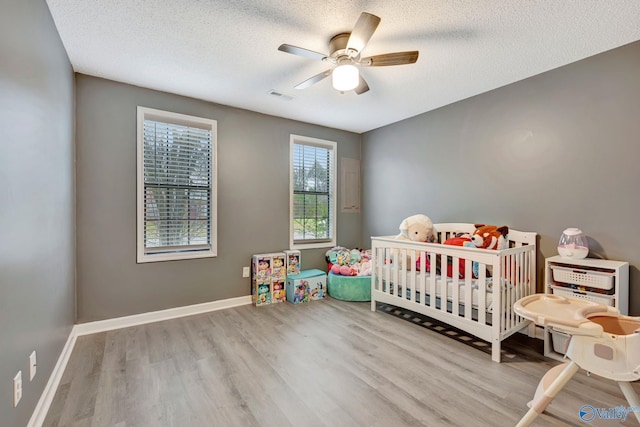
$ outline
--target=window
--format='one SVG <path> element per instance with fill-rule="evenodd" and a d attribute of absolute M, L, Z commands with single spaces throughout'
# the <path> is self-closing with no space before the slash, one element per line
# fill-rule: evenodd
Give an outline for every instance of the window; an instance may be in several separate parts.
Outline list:
<path fill-rule="evenodd" d="M 290 199 L 291 237 L 291 248 L 311 248 L 335 246 L 336 239 L 335 162 L 336 143 L 302 136 L 291 135 L 290 143 L 291 147 Z"/>
<path fill-rule="evenodd" d="M 137 259 L 139 263 L 217 256 L 216 215 L 216 121 L 141 107 L 138 107 L 137 166 L 138 174 L 137 197 Z"/>

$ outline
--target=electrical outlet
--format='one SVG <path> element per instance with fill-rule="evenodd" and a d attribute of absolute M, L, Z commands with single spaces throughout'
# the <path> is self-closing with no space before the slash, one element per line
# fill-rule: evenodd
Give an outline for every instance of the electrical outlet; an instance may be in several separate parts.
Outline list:
<path fill-rule="evenodd" d="M 250 275 L 250 267 L 243 267 L 242 274 L 244 275 L 241 277 L 245 278 L 248 278 Z"/>
<path fill-rule="evenodd" d="M 29 359 L 29 363 L 30 371 L 29 369 L 30 375 L 30 381 L 32 381 L 36 374 L 37 366 L 36 356 L 36 352 L 35 350 L 30 354 Z"/>
<path fill-rule="evenodd" d="M 15 376 L 13 380 L 14 400 L 14 407 L 18 407 L 17 406 L 22 397 L 22 380 L 21 371 L 18 371 L 17 375 Z"/>

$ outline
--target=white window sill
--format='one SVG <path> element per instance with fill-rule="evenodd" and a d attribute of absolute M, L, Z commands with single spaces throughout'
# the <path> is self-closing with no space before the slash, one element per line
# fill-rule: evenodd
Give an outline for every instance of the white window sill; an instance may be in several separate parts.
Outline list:
<path fill-rule="evenodd" d="M 327 248 L 331 248 L 335 246 L 336 246 L 335 240 L 330 242 L 326 242 L 306 243 L 295 243 L 291 244 L 291 249 L 302 250 L 306 249 Z"/>
<path fill-rule="evenodd" d="M 137 263 L 146 263 L 167 261 L 182 260 L 195 259 L 216 257 L 217 253 L 210 251 L 204 251 L 200 252 L 172 253 L 146 254 L 138 254 Z"/>

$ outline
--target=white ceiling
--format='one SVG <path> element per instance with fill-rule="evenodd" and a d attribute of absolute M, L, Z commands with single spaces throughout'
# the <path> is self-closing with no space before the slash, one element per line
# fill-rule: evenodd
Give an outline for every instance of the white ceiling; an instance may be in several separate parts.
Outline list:
<path fill-rule="evenodd" d="M 277 0 L 47 0 L 73 68 L 77 72 L 278 116 L 360 133 L 386 125 L 640 39 L 640 0 L 398 0 L 393 1 Z M 296 84 L 329 68 L 329 64 L 281 52 L 276 48 L 285 43 L 328 54 L 328 41 L 334 34 L 351 31 L 362 10 L 380 16 L 381 22 L 362 54 L 368 56 L 397 51 L 420 50 L 417 64 L 387 67 L 363 68 L 361 72 L 371 89 L 360 96 L 352 92 L 341 94 L 333 89 L 329 77 L 305 90 L 293 89 Z M 294 97 L 290 101 L 268 94 L 272 90 Z"/>

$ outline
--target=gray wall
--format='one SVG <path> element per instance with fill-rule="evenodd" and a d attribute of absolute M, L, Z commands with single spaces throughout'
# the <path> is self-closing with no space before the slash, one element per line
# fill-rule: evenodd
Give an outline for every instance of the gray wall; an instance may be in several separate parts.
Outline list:
<path fill-rule="evenodd" d="M 557 255 L 556 246 L 563 229 L 570 226 L 580 227 L 589 237 L 593 256 L 627 261 L 631 264 L 630 313 L 640 315 L 640 259 L 638 221 L 640 210 L 640 166 L 640 42 L 631 44 L 427 113 L 363 134 L 363 237 L 397 233 L 397 226 L 404 217 L 416 213 L 426 213 L 435 222 L 482 222 L 490 224 L 505 224 L 516 229 L 539 232 L 540 236 L 539 266 L 547 257 Z"/>
<path fill-rule="evenodd" d="M 0 425 L 9 426 L 26 426 L 74 323 L 74 194 L 73 153 L 74 75 L 44 0 L 2 0 L 0 19 L 0 183 L 0 311 Z M 12 378 L 22 369 L 23 397 L 17 408 L 13 408 Z M 38 356 L 37 376 L 29 383 L 28 356 L 35 349 Z"/>
<path fill-rule="evenodd" d="M 243 266 L 248 266 L 251 254 L 278 251 L 288 247 L 289 213 L 289 137 L 291 133 L 335 141 L 338 145 L 338 157 L 360 158 L 360 135 L 274 117 L 83 75 L 76 75 L 77 129 L 77 207 L 78 323 L 242 296 L 250 294 L 250 281 L 241 275 Z M 137 105 L 214 119 L 218 122 L 218 258 L 136 264 L 136 109 Z M 361 214 L 338 214 L 338 244 L 357 247 L 361 241 Z M 303 252 L 303 268 L 326 268 L 323 249 Z"/>

